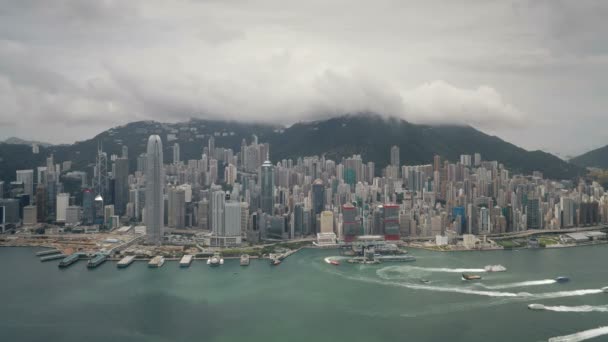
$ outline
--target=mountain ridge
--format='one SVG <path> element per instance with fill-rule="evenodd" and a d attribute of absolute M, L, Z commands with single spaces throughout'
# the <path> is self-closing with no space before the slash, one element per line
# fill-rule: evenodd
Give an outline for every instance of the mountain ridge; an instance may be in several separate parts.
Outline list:
<path fill-rule="evenodd" d="M 174 142 L 179 142 L 182 160 L 200 159 L 203 149 L 207 144 L 209 136 L 214 136 L 217 145 L 239 151 L 242 139 L 250 143 L 254 134 L 258 136 L 258 141 L 270 143 L 271 159 L 275 162 L 283 159 L 323 154 L 338 161 L 343 157 L 360 154 L 365 161 L 373 161 L 379 169 L 390 162 L 390 146 L 399 145 L 401 163 L 410 165 L 431 163 L 435 154 L 453 162 L 458 161 L 461 154 L 481 153 L 484 160 L 497 160 L 515 172 L 531 173 L 539 170 L 552 179 L 569 179 L 583 174 L 583 169 L 543 151 L 529 151 L 494 136 L 488 135 L 468 125 L 426 125 L 414 124 L 398 118 L 386 118 L 376 114 L 360 113 L 311 121 L 300 121 L 289 126 L 231 121 L 196 119 L 175 123 L 164 123 L 153 121 L 138 121 L 115 127 L 102 132 L 90 139 L 76 142 L 70 145 L 40 146 L 40 154 L 33 154 L 30 147 L 23 145 L 0 144 L 0 180 L 9 181 L 15 178 L 15 170 L 31 168 L 44 165 L 46 157 L 52 153 L 57 161 L 73 160 L 73 169 L 91 172 L 98 146 L 101 145 L 108 154 L 121 154 L 123 144 L 128 147 L 131 172 L 136 169 L 138 154 L 145 152 L 147 139 L 150 134 L 159 134 L 163 138 L 165 162 L 172 162 L 172 146 Z"/>

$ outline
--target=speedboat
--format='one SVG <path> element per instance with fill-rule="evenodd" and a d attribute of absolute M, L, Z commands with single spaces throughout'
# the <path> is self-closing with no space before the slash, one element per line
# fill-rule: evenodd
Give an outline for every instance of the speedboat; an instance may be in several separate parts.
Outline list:
<path fill-rule="evenodd" d="M 555 278 L 555 281 L 559 283 L 565 283 L 569 281 L 570 279 L 568 277 L 562 276 L 558 276 L 560 277 Z"/>
<path fill-rule="evenodd" d="M 488 265 L 484 267 L 484 270 L 487 272 L 502 272 L 506 271 L 506 268 L 504 266 L 500 265 Z"/>
<path fill-rule="evenodd" d="M 528 307 L 528 309 L 533 310 L 543 310 L 545 308 L 544 305 L 540 304 L 529 304 Z"/>
<path fill-rule="evenodd" d="M 430 281 L 426 279 L 422 278 L 420 280 L 421 283 L 425 283 L 426 284 L 430 283 Z"/>
<path fill-rule="evenodd" d="M 466 274 L 463 273 L 462 276 L 463 280 L 471 281 L 472 280 L 481 280 L 481 276 L 478 275 Z"/>
<path fill-rule="evenodd" d="M 340 262 L 336 260 L 332 260 L 331 259 L 330 264 L 337 266 L 340 265 Z"/>
<path fill-rule="evenodd" d="M 601 288 L 601 291 L 605 293 L 608 293 L 608 286 L 606 287 Z"/>
<path fill-rule="evenodd" d="M 271 265 L 275 266 L 279 266 L 277 265 L 281 264 L 281 260 L 277 258 L 273 259 L 271 259 Z"/>

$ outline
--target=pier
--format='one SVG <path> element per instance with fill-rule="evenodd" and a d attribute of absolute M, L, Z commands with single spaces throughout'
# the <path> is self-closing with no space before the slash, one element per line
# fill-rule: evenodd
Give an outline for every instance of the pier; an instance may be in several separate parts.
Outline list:
<path fill-rule="evenodd" d="M 40 257 L 45 256 L 56 254 L 60 254 L 61 252 L 60 250 L 56 249 L 49 249 L 47 250 L 41 251 L 36 253 L 36 256 Z"/>
<path fill-rule="evenodd" d="M 67 256 L 64 254 L 51 254 L 53 255 L 49 255 L 41 257 L 40 260 L 42 262 L 50 261 L 54 260 L 63 259 Z"/>

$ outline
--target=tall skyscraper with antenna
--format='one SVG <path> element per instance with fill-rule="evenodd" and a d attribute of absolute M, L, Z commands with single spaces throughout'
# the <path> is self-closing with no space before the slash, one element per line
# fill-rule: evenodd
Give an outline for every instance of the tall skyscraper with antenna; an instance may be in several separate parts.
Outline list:
<path fill-rule="evenodd" d="M 157 135 L 151 135 L 148 140 L 147 149 L 146 192 L 145 200 L 146 202 L 145 209 L 148 243 L 159 245 L 162 241 L 163 234 L 164 212 L 164 206 L 163 189 L 164 185 L 163 172 L 163 151 L 161 138 Z"/>

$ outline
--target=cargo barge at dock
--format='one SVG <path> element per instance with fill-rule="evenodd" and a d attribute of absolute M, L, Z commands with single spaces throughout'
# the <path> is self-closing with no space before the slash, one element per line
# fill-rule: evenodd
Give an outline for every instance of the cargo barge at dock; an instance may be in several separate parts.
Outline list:
<path fill-rule="evenodd" d="M 135 258 L 135 256 L 127 256 L 123 258 L 117 263 L 117 268 L 125 268 L 132 264 L 134 262 Z"/>
<path fill-rule="evenodd" d="M 179 263 L 180 267 L 185 268 L 190 266 L 192 262 L 193 258 L 193 255 L 184 255 L 181 259 Z"/>
<path fill-rule="evenodd" d="M 165 261 L 165 258 L 162 256 L 154 256 L 156 257 L 152 258 L 148 264 L 148 267 L 153 268 L 158 268 L 162 267 Z"/>

